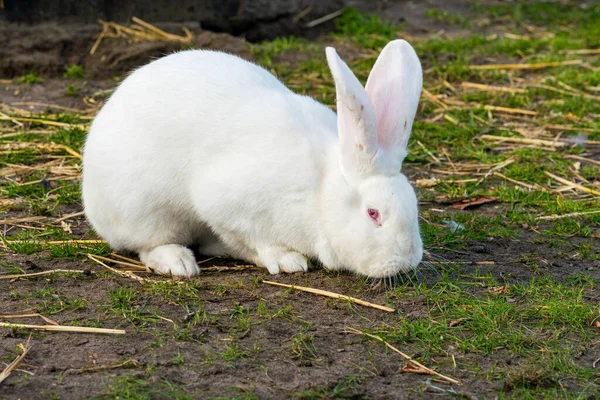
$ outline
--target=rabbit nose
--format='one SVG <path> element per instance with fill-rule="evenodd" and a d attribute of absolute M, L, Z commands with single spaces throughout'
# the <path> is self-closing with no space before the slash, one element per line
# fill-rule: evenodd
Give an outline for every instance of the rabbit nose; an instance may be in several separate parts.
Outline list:
<path fill-rule="evenodd" d="M 398 247 L 399 254 L 399 258 L 403 259 L 406 266 L 400 270 L 407 271 L 417 268 L 421 261 L 423 256 L 422 239 L 420 235 L 416 235 L 408 240 L 400 241 Z"/>

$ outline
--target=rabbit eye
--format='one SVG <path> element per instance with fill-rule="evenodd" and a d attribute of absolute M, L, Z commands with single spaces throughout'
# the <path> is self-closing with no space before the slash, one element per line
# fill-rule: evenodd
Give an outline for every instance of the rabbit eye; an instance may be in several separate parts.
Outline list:
<path fill-rule="evenodd" d="M 381 226 L 381 216 L 378 210 L 370 208 L 367 211 L 369 217 L 379 226 Z"/>

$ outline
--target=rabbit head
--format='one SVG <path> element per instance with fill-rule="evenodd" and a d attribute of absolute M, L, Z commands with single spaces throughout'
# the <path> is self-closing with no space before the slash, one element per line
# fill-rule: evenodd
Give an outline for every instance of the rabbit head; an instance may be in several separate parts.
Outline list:
<path fill-rule="evenodd" d="M 335 82 L 337 98 L 339 178 L 328 189 L 329 205 L 323 217 L 328 238 L 339 265 L 352 271 L 375 278 L 385 277 L 412 270 L 420 263 L 423 251 L 419 228 L 416 192 L 401 171 L 402 162 L 407 154 L 407 146 L 422 87 L 422 71 L 420 62 L 413 48 L 405 40 L 394 40 L 383 49 L 370 74 L 365 89 L 332 47 L 326 49 L 327 60 Z"/>

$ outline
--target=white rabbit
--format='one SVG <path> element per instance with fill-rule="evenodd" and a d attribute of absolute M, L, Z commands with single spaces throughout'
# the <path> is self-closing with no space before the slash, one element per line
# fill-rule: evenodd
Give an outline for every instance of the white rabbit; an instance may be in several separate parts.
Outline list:
<path fill-rule="evenodd" d="M 193 252 L 186 246 L 199 245 L 201 255 L 228 255 L 267 268 L 270 273 L 307 271 L 307 258 L 317 260 L 330 269 L 345 269 L 371 277 L 386 277 L 418 267 L 422 256 L 416 193 L 400 171 L 422 87 L 422 69 L 415 51 L 405 40 L 394 40 L 383 49 L 364 88 L 332 47 L 326 49 L 326 57 L 336 85 L 338 114 L 309 97 L 293 93 L 269 72 L 236 56 L 214 51 L 191 50 L 169 55 L 136 70 L 124 80 L 93 121 L 84 149 L 83 170 L 83 198 L 87 217 L 95 229 L 116 250 L 136 251 L 150 272 L 187 277 L 200 273 Z"/>

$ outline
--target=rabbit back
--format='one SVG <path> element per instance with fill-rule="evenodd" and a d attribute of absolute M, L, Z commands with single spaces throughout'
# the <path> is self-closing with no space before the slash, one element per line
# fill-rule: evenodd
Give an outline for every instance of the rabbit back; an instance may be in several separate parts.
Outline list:
<path fill-rule="evenodd" d="M 265 236 L 292 243 L 309 236 L 310 224 L 306 224 L 307 219 L 316 220 L 319 177 L 329 151 L 336 143 L 336 116 L 332 111 L 309 98 L 294 94 L 272 75 L 260 67 L 234 56 L 212 51 L 191 50 L 174 54 L 151 63 L 135 71 L 120 85 L 93 122 L 84 150 L 83 196 L 87 216 L 96 230 L 116 249 L 140 250 L 168 243 L 191 243 L 212 231 L 223 229 L 252 237 Z M 276 223 L 280 219 L 290 221 L 284 226 Z"/>

